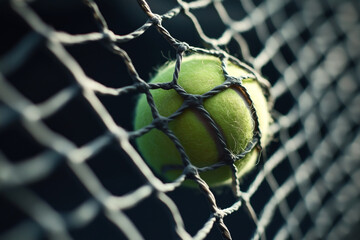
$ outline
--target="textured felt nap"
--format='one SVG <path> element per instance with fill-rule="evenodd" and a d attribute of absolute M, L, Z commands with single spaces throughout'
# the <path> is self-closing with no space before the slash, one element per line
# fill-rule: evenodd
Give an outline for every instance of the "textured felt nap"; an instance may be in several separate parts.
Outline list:
<path fill-rule="evenodd" d="M 231 87 L 205 100 L 204 106 L 225 138 L 227 147 L 234 155 L 242 153 L 249 142 L 253 137 L 254 121 L 251 115 L 248 103 L 236 87 Z M 224 151 L 217 137 L 214 129 L 199 111 L 193 108 L 189 108 L 169 123 L 169 127 L 179 139 L 193 165 L 200 167 L 208 166 L 224 160 Z M 222 84 L 225 80 L 220 60 L 214 57 L 197 54 L 183 58 L 178 83 L 187 93 L 201 95 Z M 157 129 L 153 129 L 137 139 L 138 148 L 149 165 L 160 175 L 169 180 L 173 180 L 181 174 L 182 170 L 173 170 L 163 171 L 165 166 L 174 165 L 182 165 L 180 155 L 173 142 L 164 133 Z M 259 124 L 262 135 L 261 141 L 264 146 L 268 140 L 268 129 L 271 118 L 266 100 L 258 83 L 253 79 L 244 79 L 243 84 L 250 95 L 259 118 Z M 183 102 L 183 98 L 174 90 L 155 89 L 151 91 L 158 111 L 163 117 L 168 117 L 179 109 Z M 201 177 L 211 186 L 217 186 L 231 183 L 231 171 L 229 166 L 224 166 L 201 174 Z M 148 125 L 153 121 L 152 115 L 144 93 L 139 99 L 135 114 L 135 129 L 139 129 Z M 240 177 L 253 168 L 257 161 L 258 150 L 254 149 L 251 153 L 247 154 L 245 158 L 239 160 L 235 163 L 239 172 L 238 176 Z M 172 62 L 161 68 L 151 81 L 151 83 L 163 83 L 172 81 L 175 63 Z M 228 62 L 227 70 L 230 75 L 236 77 L 249 75 L 246 71 Z M 184 185 L 193 185 L 187 180 Z"/>

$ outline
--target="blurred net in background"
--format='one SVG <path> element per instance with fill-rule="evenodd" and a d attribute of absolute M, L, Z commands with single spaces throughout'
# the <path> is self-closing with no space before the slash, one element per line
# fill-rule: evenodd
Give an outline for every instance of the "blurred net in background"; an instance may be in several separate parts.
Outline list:
<path fill-rule="evenodd" d="M 0 239 L 221 239 L 260 239 L 355 239 L 359 235 L 360 217 L 360 135 L 359 127 L 360 115 L 359 66 L 360 46 L 359 1 L 285 1 L 276 0 L 260 1 L 209 1 L 44 1 L 2 0 L 0 4 L 0 24 L 2 32 L 0 55 Z M 177 183 L 164 184 L 154 175 L 135 150 L 131 136 L 135 102 L 142 90 L 140 80 L 148 80 L 155 67 L 170 59 L 174 59 L 186 50 L 188 54 L 194 51 L 226 52 L 250 64 L 271 82 L 271 93 L 274 100 L 274 140 L 266 150 L 265 162 L 240 182 L 241 195 L 234 195 L 230 188 L 203 191 L 179 187 Z"/>

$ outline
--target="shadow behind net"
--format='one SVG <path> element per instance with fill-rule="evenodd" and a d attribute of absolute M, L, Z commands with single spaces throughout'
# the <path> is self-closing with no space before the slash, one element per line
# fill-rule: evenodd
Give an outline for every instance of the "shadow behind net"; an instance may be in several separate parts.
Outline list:
<path fill-rule="evenodd" d="M 132 3 L 93 1 L 75 2 L 1 1 L 1 25 L 6 37 L 2 39 L 0 66 L 0 208 L 3 216 L 0 221 L 0 239 L 85 239 L 91 238 L 170 239 L 218 239 L 278 238 L 282 239 L 353 238 L 360 219 L 359 123 L 359 60 L 360 46 L 359 4 L 355 1 L 204 1 L 161 3 L 155 1 Z M 235 195 L 230 189 L 201 191 L 179 188 L 177 183 L 164 184 L 155 177 L 131 145 L 133 110 L 143 79 L 147 80 L 155 65 L 164 62 L 165 58 L 177 59 L 184 52 L 205 52 L 221 56 L 224 51 L 251 65 L 269 79 L 272 86 L 270 91 L 274 100 L 274 141 L 267 149 L 264 164 L 243 179 Z"/>

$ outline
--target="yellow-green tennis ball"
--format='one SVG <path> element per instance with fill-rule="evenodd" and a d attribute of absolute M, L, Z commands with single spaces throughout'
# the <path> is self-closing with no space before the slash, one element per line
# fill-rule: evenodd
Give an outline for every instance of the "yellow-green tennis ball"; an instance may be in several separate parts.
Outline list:
<path fill-rule="evenodd" d="M 247 145 L 253 138 L 254 121 L 251 115 L 248 103 L 235 87 L 231 87 L 205 100 L 204 106 L 223 135 L 228 149 L 235 155 L 242 153 Z M 224 160 L 224 152 L 216 136 L 215 131 L 196 109 L 189 108 L 169 123 L 169 127 L 180 141 L 192 164 L 198 167 L 209 166 Z M 224 83 L 225 78 L 218 58 L 206 55 L 194 54 L 183 59 L 179 76 L 178 83 L 187 93 L 201 95 Z M 164 172 L 166 166 L 183 164 L 179 153 L 173 142 L 161 130 L 153 129 L 137 139 L 138 148 L 149 165 L 160 175 L 169 180 L 174 180 L 181 174 L 183 170 L 169 170 Z M 263 148 L 269 139 L 269 126 L 271 119 L 267 101 L 259 84 L 253 79 L 244 79 L 243 84 L 251 97 L 258 116 L 260 130 L 262 134 L 261 141 Z M 151 91 L 156 106 L 161 116 L 168 117 L 179 109 L 183 102 L 183 98 L 174 90 L 155 89 Z M 223 166 L 217 169 L 201 173 L 200 176 L 211 186 L 218 186 L 231 183 L 231 170 L 229 166 Z M 152 123 L 153 119 L 145 94 L 143 94 L 138 101 L 135 114 L 135 130 L 139 129 Z M 255 166 L 259 152 L 255 148 L 236 163 L 239 178 Z M 172 62 L 161 68 L 153 78 L 150 83 L 163 83 L 172 81 L 175 64 Z M 229 62 L 227 68 L 228 73 L 233 77 L 248 76 L 247 71 Z M 184 185 L 193 185 L 186 180 Z"/>

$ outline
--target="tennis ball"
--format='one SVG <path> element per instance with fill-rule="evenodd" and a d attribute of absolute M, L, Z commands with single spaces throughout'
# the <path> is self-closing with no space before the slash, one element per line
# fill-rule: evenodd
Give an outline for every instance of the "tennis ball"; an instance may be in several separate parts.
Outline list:
<path fill-rule="evenodd" d="M 203 105 L 208 112 L 225 139 L 227 148 L 235 155 L 242 153 L 247 145 L 253 138 L 253 132 L 255 125 L 249 105 L 237 87 L 233 86 L 211 97 L 204 100 Z M 169 123 L 169 127 L 180 141 L 192 164 L 198 167 L 209 166 L 224 160 L 224 151 L 217 137 L 214 129 L 198 110 L 190 107 L 183 112 Z M 166 134 L 155 128 L 136 139 L 139 151 L 147 162 L 158 174 L 171 181 L 177 178 L 182 173 L 182 169 L 174 169 L 168 166 L 182 166 L 182 161 L 179 153 L 175 145 Z M 178 80 L 178 84 L 189 94 L 202 95 L 225 81 L 219 58 L 211 56 L 195 54 L 183 58 Z M 269 139 L 269 126 L 271 119 L 267 101 L 260 86 L 256 80 L 249 78 L 243 80 L 243 85 L 251 97 L 258 117 L 259 127 L 262 134 L 261 141 L 263 148 Z M 175 90 L 154 89 L 150 90 L 159 113 L 167 118 L 180 108 L 184 100 Z M 199 175 L 206 181 L 209 186 L 219 186 L 231 183 L 231 168 L 227 165 L 210 171 L 203 172 Z M 134 125 L 136 130 L 144 127 L 152 123 L 153 119 L 145 94 L 139 98 L 136 108 Z M 249 154 L 235 162 L 239 178 L 252 169 L 256 164 L 259 150 L 254 148 Z M 175 61 L 161 67 L 150 83 L 164 83 L 172 81 L 175 67 Z M 238 77 L 250 75 L 247 71 L 229 62 L 226 67 L 230 76 Z M 193 182 L 186 180 L 185 185 L 196 186 Z"/>

